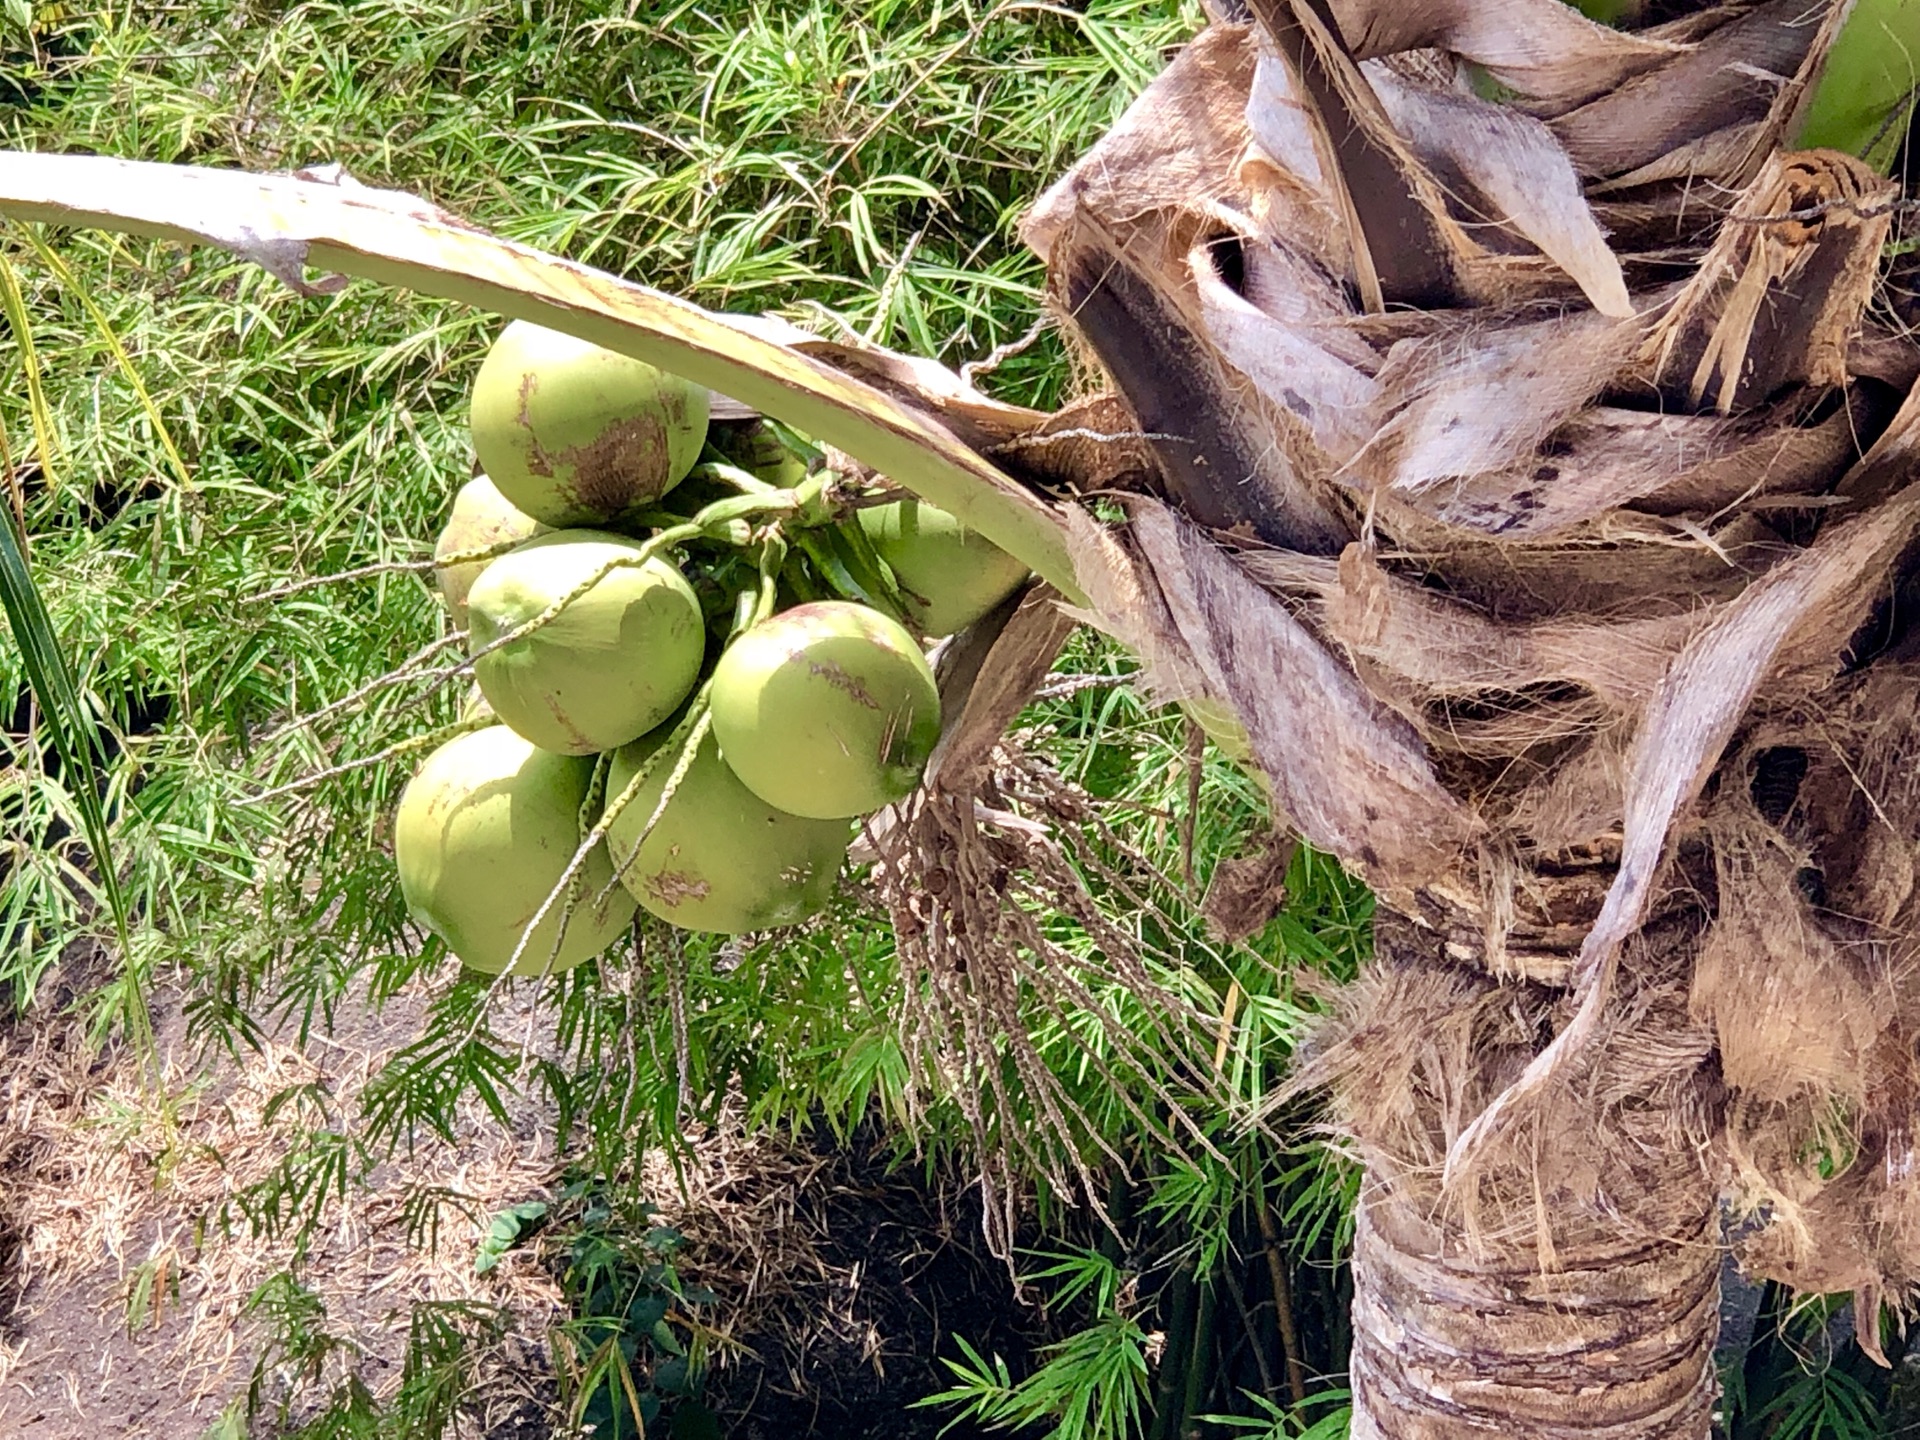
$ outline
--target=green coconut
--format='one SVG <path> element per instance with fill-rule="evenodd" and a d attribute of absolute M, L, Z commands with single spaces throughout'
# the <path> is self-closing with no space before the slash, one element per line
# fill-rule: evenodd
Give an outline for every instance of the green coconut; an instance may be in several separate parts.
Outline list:
<path fill-rule="evenodd" d="M 698 460 L 707 431 L 709 398 L 706 389 L 637 360 L 524 321 L 514 321 L 498 337 L 476 376 L 471 403 L 471 438 L 481 466 L 510 503 L 544 523 L 558 527 L 602 524 L 659 499 L 683 478 Z"/>
<path fill-rule="evenodd" d="M 954 633 L 990 612 L 1025 582 L 1031 572 L 1020 562 L 976 533 L 963 528 L 954 516 L 925 502 L 912 499 L 859 511 L 860 524 L 899 582 L 911 619 L 930 637 Z"/>
<path fill-rule="evenodd" d="M 767 803 L 792 814 L 821 819 L 842 819 L 870 812 L 905 797 L 917 783 L 940 733 L 940 706 L 934 676 L 916 641 L 901 625 L 867 606 L 832 600 L 801 605 L 770 618 L 737 638 L 723 653 L 714 672 L 711 696 L 713 728 L 722 756 L 749 789 Z"/>
<path fill-rule="evenodd" d="M 452 555 L 490 548 L 504 543 L 524 541 L 546 532 L 550 528 L 510 504 L 486 475 L 471 479 L 456 495 L 449 519 L 436 542 L 434 557 L 437 563 Z M 467 599 L 472 586 L 490 562 L 484 559 L 449 565 L 441 564 L 434 570 L 442 596 L 456 627 L 465 627 L 467 620 Z"/>
<path fill-rule="evenodd" d="M 790 925 L 825 907 L 852 836 L 847 822 L 799 818 L 766 804 L 748 789 L 721 759 L 715 740 L 709 732 L 661 816 L 630 865 L 637 840 L 656 809 L 678 755 L 663 753 L 637 794 L 608 829 L 609 849 L 624 884 L 643 909 L 684 929 L 732 934 Z M 608 799 L 618 796 L 667 738 L 664 729 L 620 749 L 609 764 Z"/>
<path fill-rule="evenodd" d="M 807 478 L 807 463 L 783 444 L 774 430 L 763 418 L 746 421 L 713 423 L 708 441 L 732 464 L 751 473 L 766 483 L 782 488 L 796 486 Z"/>
<path fill-rule="evenodd" d="M 452 738 L 430 755 L 402 794 L 395 819 L 394 850 L 403 894 L 414 919 L 440 937 L 466 965 L 495 975 L 506 969 L 524 931 L 559 881 L 580 842 L 580 814 L 593 770 L 592 762 L 545 752 L 500 725 Z M 533 933 L 512 972 L 535 975 L 572 969 L 601 952 L 626 929 L 636 909 L 632 895 L 612 884 L 613 867 L 603 845 L 596 847 L 580 874 L 572 910 L 561 899 Z M 611 886 L 611 894 L 596 908 L 593 899 Z"/>
<path fill-rule="evenodd" d="M 532 743 L 561 754 L 582 755 L 613 749 L 653 729 L 683 702 L 697 681 L 705 650 L 704 623 L 695 593 L 677 569 L 658 558 L 609 570 L 549 621 L 524 638 L 488 652 L 496 640 L 537 617 L 620 558 L 639 554 L 641 542 L 599 531 L 563 529 L 537 538 L 489 564 L 469 595 L 469 644 L 480 689 L 500 720 Z"/>

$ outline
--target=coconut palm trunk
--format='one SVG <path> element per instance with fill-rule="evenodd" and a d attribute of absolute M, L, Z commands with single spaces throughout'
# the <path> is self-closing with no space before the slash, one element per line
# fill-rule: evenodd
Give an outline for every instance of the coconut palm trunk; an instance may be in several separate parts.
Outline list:
<path fill-rule="evenodd" d="M 1612 1144 L 1588 1146 L 1592 1123 L 1569 1103 L 1544 1121 L 1508 1174 L 1487 1176 L 1470 1221 L 1450 1214 L 1431 1176 L 1407 1171 L 1403 1157 L 1370 1154 L 1354 1249 L 1353 1349 L 1350 1365 L 1356 1436 L 1698 1437 L 1707 1434 L 1717 1391 L 1713 1354 L 1718 1325 L 1721 1256 L 1717 1195 L 1695 1148 L 1673 1130 L 1675 1116 L 1651 1108 L 1608 1117 L 1618 1128 Z M 1516 1025 L 1515 1002 L 1527 1005 L 1526 988 L 1463 978 L 1458 965 L 1389 920 L 1383 924 L 1373 977 L 1400 1023 L 1437 1021 L 1434 1047 L 1418 1064 L 1440 1086 L 1486 1087 L 1516 1075 L 1534 1053 L 1524 1029 L 1542 1034 L 1551 1013 L 1519 1011 L 1532 1026 Z M 1444 1136 L 1447 1119 L 1417 1072 L 1375 1074 L 1359 1062 L 1342 1080 L 1348 1099 L 1384 1079 L 1427 1102 L 1422 1127 Z M 1675 995 L 1643 1041 L 1684 1030 L 1684 1009 Z M 1604 1083 L 1637 1090 L 1647 1077 L 1624 1066 Z M 1364 1044 L 1373 1049 L 1385 1036 L 1380 1015 Z"/>
<path fill-rule="evenodd" d="M 1900 190 L 1858 157 L 1797 142 L 1846 127 L 1820 81 L 1853 7 L 1812 3 L 1649 6 L 1638 28 L 1604 28 L 1554 0 L 1485 5 L 1378 0 L 1226 2 L 1096 150 L 1037 204 L 1026 225 L 1063 313 L 1116 386 L 1138 473 L 1121 527 L 1075 526 L 1077 571 L 1098 617 L 1142 656 L 1150 686 L 1193 705 L 1269 779 L 1277 819 L 1363 873 L 1381 897 L 1375 957 L 1308 1067 L 1366 1170 L 1353 1271 L 1356 1436 L 1703 1436 L 1710 1430 L 1724 1207 L 1745 1219 L 1738 1257 L 1752 1273 L 1856 1295 L 1862 1342 L 1876 1353 L 1881 1304 L 1914 1276 L 1920 1205 L 1911 1158 L 1916 715 L 1911 624 L 1919 351 L 1888 303 L 1882 261 Z M 1861 149 L 1886 155 L 1906 122 L 1906 88 Z M 1862 5 L 1846 41 L 1855 64 L 1869 24 L 1884 52 L 1886 13 Z"/>
<path fill-rule="evenodd" d="M 1055 303 L 1111 387 L 1049 417 L 996 404 L 930 363 L 735 321 L 493 239 L 414 200 L 312 177 L 263 180 L 60 157 L 0 156 L 0 211 L 228 245 L 303 286 L 305 262 L 454 295 L 658 363 L 801 427 L 957 514 L 1048 581 L 946 652 L 951 722 L 920 799 L 878 837 L 904 954 L 936 971 L 944 1024 L 1045 1084 L 1033 1052 L 965 1008 L 983 995 L 1003 1019 L 1064 955 L 1030 920 L 1051 894 L 1075 902 L 1066 852 L 1090 811 L 1012 814 L 995 778 L 996 742 L 1067 633 L 1059 596 L 1138 653 L 1145 685 L 1188 712 L 1265 781 L 1277 827 L 1341 858 L 1379 897 L 1375 958 L 1318 1040 L 1305 1071 L 1366 1170 L 1353 1272 L 1355 1434 L 1409 1439 L 1705 1436 L 1722 1257 L 1804 1290 L 1854 1292 L 1861 1343 L 1877 1356 L 1882 1303 L 1906 1299 L 1920 1267 L 1920 1179 L 1913 1164 L 1920 915 L 1920 484 L 1920 347 L 1902 316 L 1901 188 L 1881 172 L 1906 131 L 1915 4 L 1825 0 L 1617 4 L 1611 29 L 1554 0 L 1213 0 L 1212 22 L 1027 219 Z M 1097 945 L 1124 959 L 1128 941 L 1075 908 Z"/>

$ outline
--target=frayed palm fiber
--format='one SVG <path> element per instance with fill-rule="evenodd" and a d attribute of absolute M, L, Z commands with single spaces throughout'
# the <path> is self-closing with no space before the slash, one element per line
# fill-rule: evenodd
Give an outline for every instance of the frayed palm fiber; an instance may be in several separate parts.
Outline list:
<path fill-rule="evenodd" d="M 980 1168 L 987 1241 L 1010 1261 L 1019 1203 L 1033 1176 L 1105 1213 L 1096 1168 L 1127 1165 L 1061 1078 L 1063 1067 L 1040 1050 L 1035 1033 L 1049 1029 L 1072 1046 L 1078 1067 L 1095 1076 L 1143 1129 L 1178 1154 L 1211 1149 L 1187 1102 L 1216 1097 L 1205 1055 L 1212 1042 L 1202 1016 L 1168 983 L 1179 959 L 1156 955 L 1137 927 L 1114 919 L 1115 907 L 1135 915 L 1162 912 L 1181 889 L 1107 823 L 1099 804 L 1026 748 L 1001 737 L 1041 681 L 1073 625 L 1045 588 L 1030 593 L 952 644 L 938 667 L 949 720 L 922 787 L 873 838 L 876 881 L 893 919 L 902 974 L 902 1031 L 916 1074 L 938 1077 L 937 1092 L 955 1097 L 971 1130 Z M 1165 1117 L 1153 1117 L 1134 1098 L 1143 1085 Z M 1179 1095 L 1165 1078 L 1171 1065 Z"/>
<path fill-rule="evenodd" d="M 1741 1253 L 1751 1268 L 1811 1289 L 1855 1288 L 1867 1309 L 1920 1281 L 1920 1178 L 1915 1169 L 1920 720 L 1915 704 L 1920 349 L 1882 296 L 1900 188 L 1844 154 L 1787 150 L 1845 7 L 1818 2 L 1665 5 L 1654 28 L 1607 31 L 1553 0 L 1401 4 L 1383 0 L 1218 0 L 1211 23 L 1026 221 L 1061 314 L 1113 383 L 1103 426 L 1067 464 L 1012 443 L 988 452 L 1032 480 L 1127 492 L 1122 526 L 1072 520 L 1087 617 L 1136 650 L 1155 694 L 1191 706 L 1268 781 L 1277 824 L 1334 853 L 1375 887 L 1385 907 L 1376 966 L 1323 1037 L 1305 1084 L 1330 1083 L 1334 1116 L 1408 1224 L 1423 1215 L 1543 1273 L 1624 1233 L 1710 1249 L 1715 1196 L 1730 1195 L 1758 1221 Z M 1046 846 L 991 827 L 977 779 L 925 800 L 915 872 L 962 877 L 930 918 L 901 907 L 902 940 L 934 976 L 991 983 L 965 961 L 1007 875 Z M 1648 1401 L 1637 1433 L 1684 1433 L 1711 1378 L 1687 1404 Z M 1673 1310 L 1675 1335 L 1711 1283 L 1711 1255 Z M 1013 946 L 1045 966 L 1050 952 L 1024 932 Z"/>

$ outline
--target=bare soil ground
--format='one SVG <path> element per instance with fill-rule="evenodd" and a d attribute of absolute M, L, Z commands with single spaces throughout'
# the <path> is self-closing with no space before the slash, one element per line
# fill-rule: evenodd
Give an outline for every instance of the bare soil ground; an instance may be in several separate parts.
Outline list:
<path fill-rule="evenodd" d="M 156 1015 L 162 1073 L 158 1088 L 124 1049 L 90 1056 L 76 1024 L 44 1013 L 0 1030 L 0 1432 L 10 1440 L 78 1440 L 108 1434 L 139 1440 L 192 1440 L 248 1393 L 268 1330 L 248 1301 L 268 1278 L 289 1268 L 322 1300 L 331 1347 L 317 1375 L 270 1364 L 259 1371 L 265 1397 L 300 1418 L 351 1372 L 378 1397 L 397 1386 L 411 1306 L 421 1300 L 484 1302 L 506 1313 L 504 1331 L 481 1360 L 456 1433 L 499 1440 L 563 1433 L 546 1337 L 568 1314 L 554 1253 L 528 1245 L 484 1276 L 474 1273 L 475 1248 L 491 1217 L 511 1203 L 551 1196 L 562 1169 L 549 1108 L 522 1097 L 505 1127 L 475 1108 L 461 1114 L 452 1144 L 429 1138 L 351 1186 L 303 1251 L 221 1216 L 314 1126 L 349 1124 L 360 1089 L 394 1051 L 416 1037 L 427 997 L 412 993 L 383 1007 L 344 1006 L 332 1031 L 300 1045 L 283 1036 L 240 1061 L 193 1052 L 176 1003 Z M 664 1218 L 687 1234 L 681 1276 L 716 1292 L 711 1320 L 730 1340 L 706 1395 L 731 1437 L 752 1440 L 812 1433 L 910 1440 L 937 1435 L 952 1413 L 910 1408 L 949 1379 L 937 1356 L 957 1354 L 954 1333 L 1019 1365 L 1045 1336 L 1040 1318 L 1014 1301 L 1005 1268 L 984 1252 L 975 1195 L 887 1165 L 869 1137 L 846 1149 L 720 1127 L 679 1180 L 658 1155 L 642 1160 L 642 1182 Z M 422 1195 L 437 1197 L 438 1236 L 418 1234 Z M 300 1085 L 314 1101 L 271 1103 Z M 272 1435 L 271 1404 L 251 1433 Z"/>
<path fill-rule="evenodd" d="M 985 1355 L 999 1354 L 1023 1374 L 1032 1349 L 1052 1338 L 1041 1315 L 1016 1301 L 1005 1266 L 985 1251 L 978 1194 L 925 1185 L 914 1171 L 891 1170 L 869 1135 L 840 1150 L 819 1137 L 811 1148 L 740 1136 L 710 1148 L 688 1201 L 668 1208 L 691 1236 L 686 1274 L 716 1291 L 718 1315 L 742 1353 L 716 1375 L 709 1398 L 733 1440 L 790 1440 L 797 1435 L 829 1435 L 848 1440 L 928 1440 L 988 1434 L 969 1424 L 952 1425 L 952 1411 L 915 1408 L 914 1401 L 950 1386 L 953 1378 L 938 1358 L 961 1356 L 952 1337 L 963 1336 Z M 713 1151 L 732 1154 L 724 1167 L 711 1164 Z"/>
<path fill-rule="evenodd" d="M 346 1006 L 330 1034 L 314 1034 L 305 1046 L 274 1038 L 255 1054 L 208 1064 L 188 1046 L 177 1004 L 155 1015 L 162 1078 L 156 1087 L 135 1055 L 122 1048 L 90 1057 L 77 1024 L 40 1016 L 13 1025 L 0 1039 L 0 1171 L 10 1231 L 0 1332 L 0 1434 L 27 1440 L 122 1434 L 133 1440 L 197 1436 L 252 1380 L 262 1327 L 248 1315 L 248 1300 L 267 1278 L 290 1267 L 326 1304 L 325 1330 L 340 1342 L 320 1387 L 352 1368 L 377 1395 L 396 1378 L 412 1301 L 467 1299 L 504 1306 L 513 1317 L 488 1392 L 474 1395 L 477 1433 L 504 1435 L 542 1401 L 545 1328 L 565 1315 L 560 1288 L 537 1266 L 512 1265 L 484 1278 L 473 1273 L 474 1246 L 488 1218 L 503 1206 L 542 1194 L 557 1170 L 550 1121 L 524 1102 L 508 1128 L 475 1113 L 462 1114 L 453 1145 L 430 1139 L 354 1186 L 300 1255 L 292 1239 L 257 1236 L 233 1204 L 312 1128 L 349 1122 L 360 1087 L 417 1030 L 425 998 L 414 994 L 376 1010 Z M 438 1193 L 441 1224 L 437 1247 L 411 1243 L 408 1195 Z M 298 1085 L 314 1100 L 270 1105 Z M 270 1391 L 292 1377 L 267 1375 Z"/>

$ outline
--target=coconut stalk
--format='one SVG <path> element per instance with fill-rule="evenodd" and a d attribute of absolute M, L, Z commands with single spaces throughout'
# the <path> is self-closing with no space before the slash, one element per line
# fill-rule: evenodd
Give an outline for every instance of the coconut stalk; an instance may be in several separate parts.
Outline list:
<path fill-rule="evenodd" d="M 1025 228 L 1061 312 L 1112 380 L 1112 390 L 1052 418 L 992 404 L 928 364 L 724 318 L 486 236 L 411 199 L 314 178 L 262 179 L 107 161 L 0 156 L 0 211 L 230 247 L 304 286 L 305 266 L 414 286 L 534 320 L 689 375 L 837 446 L 968 522 L 1043 576 L 1141 657 L 1146 685 L 1238 730 L 1277 827 L 1338 856 L 1377 890 L 1376 958 L 1321 1038 L 1300 1085 L 1325 1086 L 1333 1118 L 1366 1169 L 1354 1262 L 1354 1434 L 1448 1440 L 1489 1435 L 1651 1437 L 1708 1433 L 1724 1198 L 1748 1222 L 1734 1250 L 1749 1271 L 1799 1289 L 1854 1291 L 1860 1336 L 1875 1354 L 1881 1304 L 1920 1283 L 1920 347 L 1874 306 L 1876 276 L 1901 187 L 1852 153 L 1797 148 L 1851 16 L 1885 20 L 1866 2 L 1607 7 L 1622 28 L 1600 26 L 1559 1 L 1229 0 L 1085 159 L 1036 203 Z M 1059 960 L 1030 938 L 1010 981 L 989 965 L 1008 875 L 1057 867 L 1079 813 L 1058 807 L 1058 838 L 982 818 L 997 772 L 993 743 L 1057 644 L 1048 625 L 1004 623 L 1019 686 L 994 675 L 993 645 L 968 679 L 979 703 L 923 800 L 877 838 L 901 936 L 943 1007 L 927 1023 L 976 1034 L 968 1005 Z M 1038 498 L 1033 484 L 1124 495 L 1124 521 Z"/>

